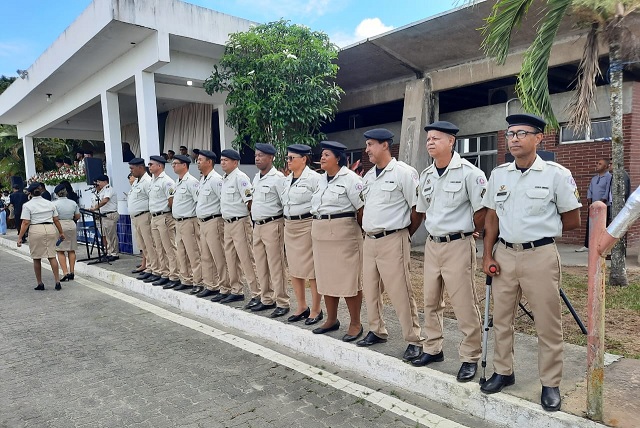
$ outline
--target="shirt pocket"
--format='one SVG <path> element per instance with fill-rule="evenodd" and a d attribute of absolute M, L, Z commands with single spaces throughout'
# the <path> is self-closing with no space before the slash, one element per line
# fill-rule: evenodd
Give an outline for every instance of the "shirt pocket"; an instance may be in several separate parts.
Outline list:
<path fill-rule="evenodd" d="M 380 187 L 381 190 L 383 195 L 382 195 L 384 199 L 384 202 L 388 203 L 391 202 L 394 197 L 394 190 L 398 187 L 396 183 L 383 183 Z"/>
<path fill-rule="evenodd" d="M 271 190 L 271 187 L 267 185 L 262 185 L 257 188 L 257 192 L 255 192 L 259 195 L 259 199 L 263 201 L 266 201 Z"/>
<path fill-rule="evenodd" d="M 326 192 L 327 196 L 332 200 L 334 201 L 338 201 L 342 195 L 346 194 L 346 190 L 344 186 L 342 186 L 334 184 L 330 184 L 328 187 L 329 192 Z"/>
<path fill-rule="evenodd" d="M 504 214 L 505 212 L 505 205 L 510 195 L 510 191 L 501 191 L 496 193 L 494 197 L 495 206 L 496 208 L 496 212 L 499 214 Z"/>
<path fill-rule="evenodd" d="M 295 186 L 290 188 L 289 195 L 290 202 L 293 204 L 299 204 L 306 203 L 310 201 L 312 196 L 312 192 L 306 187 L 302 186 Z"/>
<path fill-rule="evenodd" d="M 456 207 L 462 203 L 463 197 L 462 186 L 462 182 L 449 182 L 444 185 L 443 190 L 444 195 L 445 199 L 444 202 L 444 206 L 449 207 Z"/>
<path fill-rule="evenodd" d="M 547 198 L 549 194 L 549 189 L 537 188 L 529 189 L 526 192 L 525 212 L 529 215 L 535 216 L 544 213 L 546 206 L 547 202 Z"/>
<path fill-rule="evenodd" d="M 239 200 L 239 195 L 235 187 L 226 187 L 222 193 L 222 198 L 227 202 L 233 202 Z"/>
<path fill-rule="evenodd" d="M 432 201 L 434 188 L 432 184 L 428 186 L 421 189 L 422 198 L 423 197 L 424 198 L 426 205 L 427 209 L 430 205 Z"/>

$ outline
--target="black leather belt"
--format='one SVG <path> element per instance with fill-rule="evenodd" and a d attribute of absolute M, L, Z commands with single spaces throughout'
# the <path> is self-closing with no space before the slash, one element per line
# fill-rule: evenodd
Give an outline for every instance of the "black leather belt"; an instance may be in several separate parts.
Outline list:
<path fill-rule="evenodd" d="M 224 219 L 225 222 L 228 223 L 232 223 L 239 220 L 246 218 L 248 216 L 244 216 L 240 217 L 233 217 L 228 219 Z"/>
<path fill-rule="evenodd" d="M 141 212 L 133 216 L 135 218 L 145 214 L 149 213 L 149 211 L 143 211 L 145 212 Z"/>
<path fill-rule="evenodd" d="M 170 211 L 166 211 L 164 212 L 160 212 L 152 213 L 152 217 L 156 217 L 162 215 L 170 213 Z"/>
<path fill-rule="evenodd" d="M 110 211 L 112 212 L 107 212 L 101 213 L 102 215 L 106 215 L 118 212 L 116 211 Z"/>
<path fill-rule="evenodd" d="M 350 212 L 348 213 L 329 214 L 327 215 L 317 215 L 316 214 L 315 219 L 334 219 L 351 217 L 355 217 L 356 213 L 354 212 Z"/>
<path fill-rule="evenodd" d="M 216 215 L 207 216 L 209 217 L 199 218 L 200 223 L 201 222 L 206 222 L 215 218 L 218 218 L 223 216 L 220 214 L 214 214 Z"/>
<path fill-rule="evenodd" d="M 464 237 L 472 236 L 473 232 L 468 232 L 466 233 L 459 233 L 451 234 L 439 237 L 435 236 L 429 236 L 429 239 L 437 243 L 449 242 L 461 239 Z"/>
<path fill-rule="evenodd" d="M 305 214 L 290 216 L 285 216 L 285 219 L 290 220 L 300 220 L 310 218 L 314 216 L 310 213 L 305 213 Z"/>
<path fill-rule="evenodd" d="M 262 225 L 278 219 L 283 218 L 283 217 L 282 213 L 281 215 L 269 217 L 269 218 L 258 220 L 254 222 L 257 225 Z"/>
<path fill-rule="evenodd" d="M 555 238 L 550 238 L 546 237 L 548 238 L 543 238 L 538 240 L 524 243 L 512 243 L 508 242 L 501 238 L 498 240 L 502 243 L 507 247 L 511 248 L 518 251 L 526 250 L 551 244 L 555 242 Z"/>
<path fill-rule="evenodd" d="M 385 231 L 375 234 L 366 234 L 367 237 L 373 239 L 377 239 L 390 235 L 399 231 L 403 230 L 405 229 L 394 229 L 396 230 L 391 230 Z"/>
<path fill-rule="evenodd" d="M 34 225 L 51 225 L 54 223 L 52 222 L 42 222 L 44 223 L 31 224 Z"/>
<path fill-rule="evenodd" d="M 175 218 L 174 217 L 175 221 L 180 222 L 194 218 L 196 217 L 194 216 L 190 216 L 192 217 L 185 217 Z"/>

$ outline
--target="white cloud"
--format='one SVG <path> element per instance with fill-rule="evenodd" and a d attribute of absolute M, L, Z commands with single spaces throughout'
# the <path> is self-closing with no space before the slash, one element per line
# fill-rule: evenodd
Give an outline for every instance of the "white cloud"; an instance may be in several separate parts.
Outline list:
<path fill-rule="evenodd" d="M 296 0 L 241 0 L 239 1 L 252 9 L 250 10 L 259 10 L 263 14 L 270 16 L 268 19 L 276 19 L 280 17 L 284 17 L 291 19 L 302 16 L 320 16 L 325 15 L 328 11 L 332 11 L 339 8 L 339 0 L 308 0 L 304 1 Z"/>
<path fill-rule="evenodd" d="M 331 41 L 340 47 L 344 47 L 374 36 L 393 30 L 394 27 L 385 25 L 378 17 L 374 18 L 367 18 L 361 21 L 357 26 L 354 33 L 350 34 L 343 32 L 339 32 L 333 33 L 330 37 Z"/>

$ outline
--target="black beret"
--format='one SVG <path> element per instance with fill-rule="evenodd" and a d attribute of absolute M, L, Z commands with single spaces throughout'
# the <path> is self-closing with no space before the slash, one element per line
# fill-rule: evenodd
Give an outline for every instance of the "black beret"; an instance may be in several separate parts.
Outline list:
<path fill-rule="evenodd" d="M 186 146 L 182 145 L 181 144 L 180 149 L 183 149 L 188 150 L 188 148 Z"/>
<path fill-rule="evenodd" d="M 185 155 L 176 155 L 175 154 L 174 159 L 186 164 L 190 164 L 191 163 L 191 159 L 189 156 Z"/>
<path fill-rule="evenodd" d="M 546 126 L 546 122 L 541 118 L 535 115 L 531 114 L 523 113 L 525 114 L 515 114 L 507 116 L 506 120 L 510 126 L 523 125 L 530 126 L 538 129 L 543 132 Z"/>
<path fill-rule="evenodd" d="M 92 155 L 95 153 L 91 150 L 84 150 L 83 152 L 84 154 L 88 154 Z"/>
<path fill-rule="evenodd" d="M 240 159 L 240 155 L 238 151 L 231 149 L 226 149 L 221 152 L 221 157 L 225 157 L 230 159 L 239 161 Z"/>
<path fill-rule="evenodd" d="M 436 130 L 448 134 L 455 136 L 459 132 L 459 128 L 455 125 L 449 122 L 445 121 L 437 121 L 424 127 L 424 130 L 427 131 L 432 130 Z"/>
<path fill-rule="evenodd" d="M 130 166 L 131 165 L 143 165 L 145 164 L 145 160 L 142 158 L 133 158 L 128 162 Z"/>
<path fill-rule="evenodd" d="M 197 155 L 199 154 L 201 150 L 196 148 L 195 148 L 191 151 Z"/>
<path fill-rule="evenodd" d="M 332 150 L 332 151 L 340 153 L 344 152 L 347 148 L 346 146 L 338 142 L 332 141 L 321 141 L 320 143 L 322 148 Z"/>
<path fill-rule="evenodd" d="M 171 150 L 168 150 L 167 153 L 170 153 L 175 154 L 175 151 Z"/>
<path fill-rule="evenodd" d="M 66 157 L 63 159 L 63 163 L 67 164 L 72 165 L 73 163 L 71 159 L 67 157 Z"/>
<path fill-rule="evenodd" d="M 150 156 L 150 161 L 153 161 L 161 164 L 165 164 L 167 161 L 164 157 L 155 155 L 156 156 Z"/>
<path fill-rule="evenodd" d="M 56 158 L 55 161 L 57 163 L 62 163 L 65 161 L 61 158 Z"/>
<path fill-rule="evenodd" d="M 367 131 L 363 134 L 365 138 L 369 139 L 373 139 L 381 142 L 386 141 L 393 142 L 394 134 L 388 130 L 383 128 L 372 129 Z"/>
<path fill-rule="evenodd" d="M 255 144 L 255 150 L 259 151 L 268 155 L 275 155 L 276 153 L 276 148 L 272 145 L 270 144 L 259 143 Z"/>
<path fill-rule="evenodd" d="M 54 193 L 57 193 L 63 190 L 66 190 L 66 186 L 64 184 L 60 183 L 54 189 Z"/>
<path fill-rule="evenodd" d="M 311 147 L 307 145 L 301 144 L 295 144 L 287 146 L 287 150 L 289 152 L 296 153 L 302 155 L 310 155 L 312 151 Z"/>
<path fill-rule="evenodd" d="M 217 159 L 217 157 L 216 155 L 213 151 L 207 150 L 199 150 L 199 155 L 206 157 L 214 161 L 214 163 Z"/>
<path fill-rule="evenodd" d="M 109 180 L 108 176 L 103 174 L 104 175 L 100 175 L 94 179 L 96 180 L 94 181 L 104 181 L 109 182 Z"/>
<path fill-rule="evenodd" d="M 27 190 L 29 193 L 33 193 L 36 189 L 40 188 L 41 183 L 35 182 L 28 186 Z"/>

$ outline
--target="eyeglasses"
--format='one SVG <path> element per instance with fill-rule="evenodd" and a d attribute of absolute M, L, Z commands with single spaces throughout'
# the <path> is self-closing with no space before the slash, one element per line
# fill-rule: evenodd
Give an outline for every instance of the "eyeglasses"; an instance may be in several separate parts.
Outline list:
<path fill-rule="evenodd" d="M 298 159 L 303 157 L 301 156 L 288 156 L 285 158 L 288 162 L 292 162 L 294 159 Z"/>
<path fill-rule="evenodd" d="M 520 130 L 515 132 L 511 131 L 507 131 L 505 135 L 507 139 L 512 140 L 516 135 L 518 139 L 522 139 L 526 137 L 527 135 L 531 134 L 533 135 L 541 133 L 541 131 L 530 131 Z"/>

